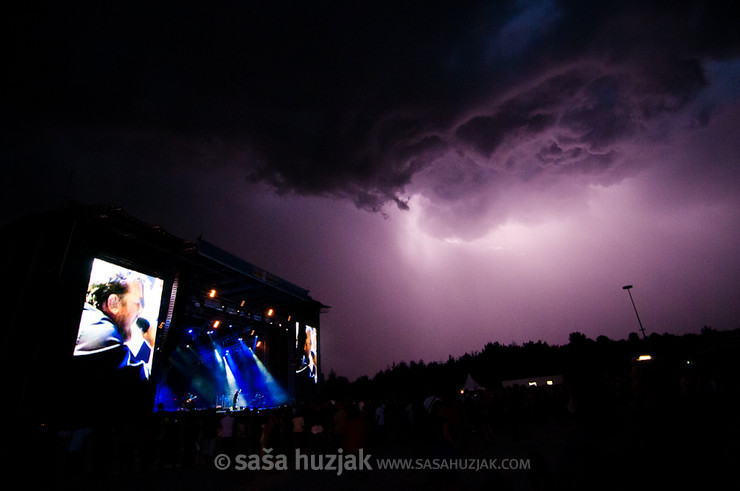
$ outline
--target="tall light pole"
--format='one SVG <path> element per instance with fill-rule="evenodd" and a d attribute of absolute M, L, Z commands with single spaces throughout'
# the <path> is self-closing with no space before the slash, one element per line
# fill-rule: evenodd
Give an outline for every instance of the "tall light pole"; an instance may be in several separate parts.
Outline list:
<path fill-rule="evenodd" d="M 627 285 L 623 287 L 623 289 L 628 291 L 629 296 L 636 314 L 638 322 L 640 326 L 640 330 L 644 339 L 646 339 L 645 332 L 644 328 L 642 324 L 633 299 L 630 291 L 633 287 L 633 285 Z"/>

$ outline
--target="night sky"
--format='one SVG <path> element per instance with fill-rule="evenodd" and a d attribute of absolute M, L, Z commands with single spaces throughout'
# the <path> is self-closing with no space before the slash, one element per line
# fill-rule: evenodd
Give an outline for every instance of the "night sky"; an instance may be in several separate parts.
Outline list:
<path fill-rule="evenodd" d="M 2 222 L 64 204 L 66 196 L 84 204 L 111 203 L 188 241 L 198 236 L 311 292 L 312 297 L 332 307 L 322 318 L 322 369 L 355 379 L 401 361 L 438 361 L 482 349 L 487 342 L 566 344 L 571 331 L 622 340 L 640 327 L 624 286 L 629 284 L 646 333 L 683 333 L 740 327 L 740 36 L 731 2 L 583 2 L 531 1 L 461 2 L 241 2 L 219 7 L 207 2 L 139 3 L 126 1 L 79 7 L 60 1 L 43 8 L 19 1 L 3 7 L 4 52 Z"/>

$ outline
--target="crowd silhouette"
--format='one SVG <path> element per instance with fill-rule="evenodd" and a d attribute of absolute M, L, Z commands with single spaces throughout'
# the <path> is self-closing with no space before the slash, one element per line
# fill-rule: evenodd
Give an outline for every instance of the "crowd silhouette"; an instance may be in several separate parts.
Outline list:
<path fill-rule="evenodd" d="M 705 369 L 701 363 L 687 362 L 680 366 L 659 357 L 641 362 L 631 357 L 621 370 L 605 371 L 586 366 L 566 373 L 562 384 L 535 387 L 495 385 L 476 391 L 462 391 L 457 387 L 408 387 L 405 392 L 386 388 L 385 395 L 375 386 L 369 397 L 358 397 L 356 389 L 330 377 L 320 399 L 269 409 L 155 411 L 149 414 L 113 419 L 106 416 L 103 408 L 94 424 L 68 428 L 43 425 L 27 436 L 38 456 L 42 454 L 52 469 L 49 479 L 65 484 L 104 483 L 158 482 L 156 476 L 166 475 L 170 485 L 181 476 L 194 476 L 182 470 L 198 470 L 221 479 L 229 473 L 214 474 L 213 462 L 216 455 L 262 455 L 265 451 L 292 456 L 297 449 L 304 454 L 335 453 L 340 447 L 345 454 L 370 453 L 377 457 L 416 458 L 526 458 L 531 466 L 524 471 L 477 473 L 451 472 L 417 472 L 418 483 L 444 488 L 459 485 L 458 479 L 473 479 L 482 488 L 491 484 L 504 488 L 549 489 L 615 489 L 661 487 L 674 483 L 739 483 L 731 468 L 739 455 L 740 427 L 737 420 L 740 398 L 734 372 Z M 721 357 L 737 354 L 723 339 L 724 352 L 712 352 L 712 367 L 725 366 Z M 258 473 L 241 474 L 239 483 L 257 478 Z"/>

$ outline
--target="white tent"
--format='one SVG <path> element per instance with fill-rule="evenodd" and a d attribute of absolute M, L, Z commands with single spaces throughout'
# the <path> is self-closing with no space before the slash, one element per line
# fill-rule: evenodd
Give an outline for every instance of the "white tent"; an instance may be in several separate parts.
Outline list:
<path fill-rule="evenodd" d="M 468 374 L 467 377 L 465 384 L 462 386 L 461 390 L 463 391 L 467 391 L 484 390 L 485 388 L 474 380 L 470 374 Z"/>

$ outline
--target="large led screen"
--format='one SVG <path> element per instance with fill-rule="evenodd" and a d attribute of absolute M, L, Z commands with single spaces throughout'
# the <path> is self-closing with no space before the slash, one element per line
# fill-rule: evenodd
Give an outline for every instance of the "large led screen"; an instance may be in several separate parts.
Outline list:
<path fill-rule="evenodd" d="M 163 287 L 162 279 L 95 258 L 90 273 L 86 297 L 82 310 L 74 351 L 74 357 L 84 357 L 90 370 L 101 371 L 98 375 L 111 374 L 116 377 L 126 376 L 148 381 L 150 374 Z"/>
<path fill-rule="evenodd" d="M 309 326 L 305 326 L 305 337 L 303 349 L 303 364 L 304 368 L 307 372 L 308 377 L 315 383 L 318 383 L 317 347 L 317 337 L 316 328 Z"/>

